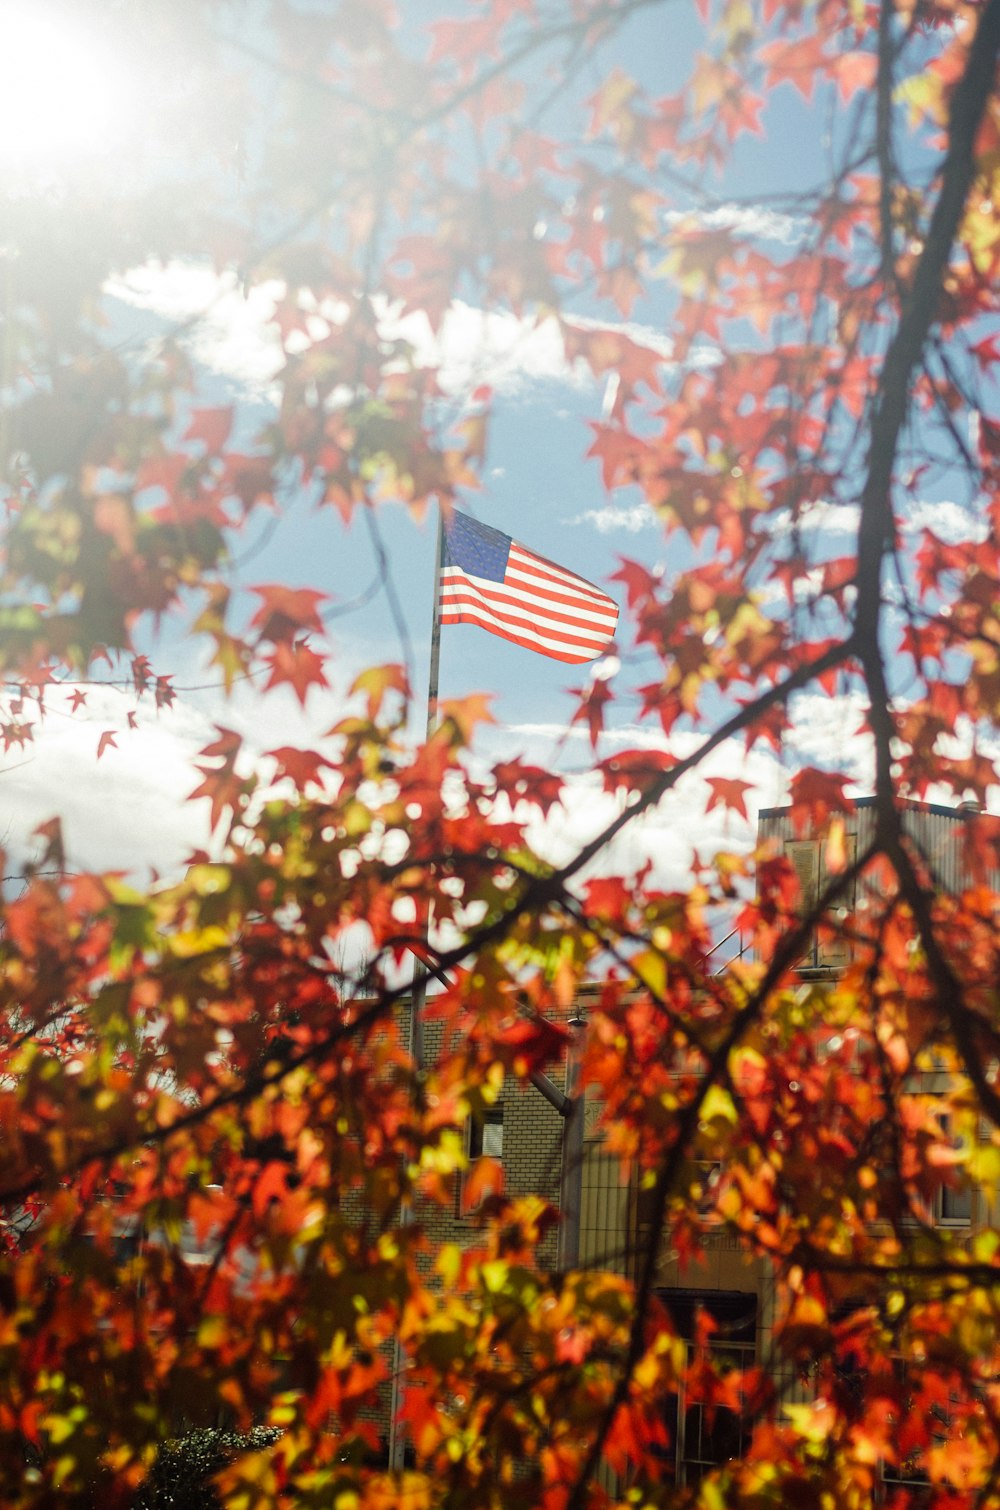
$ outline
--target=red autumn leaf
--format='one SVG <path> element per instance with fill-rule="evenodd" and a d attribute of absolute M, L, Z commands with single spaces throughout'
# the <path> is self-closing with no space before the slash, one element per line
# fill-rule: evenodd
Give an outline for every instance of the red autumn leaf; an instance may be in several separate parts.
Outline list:
<path fill-rule="evenodd" d="M 721 806 L 734 811 L 746 819 L 748 814 L 744 798 L 746 792 L 753 789 L 753 783 L 736 778 L 707 778 L 707 783 L 711 790 L 711 794 L 706 804 L 706 812 L 717 806 Z"/>
<path fill-rule="evenodd" d="M 594 878 L 587 881 L 585 889 L 587 914 L 618 927 L 624 926 L 631 906 L 631 895 L 620 878 Z"/>
<path fill-rule="evenodd" d="M 259 1219 L 266 1214 L 272 1203 L 280 1203 L 287 1197 L 289 1169 L 287 1163 L 272 1161 L 267 1163 L 253 1184 L 252 1205 L 255 1216 Z"/>
<path fill-rule="evenodd" d="M 640 460 L 644 447 L 638 439 L 619 426 L 591 423 L 595 438 L 586 454 L 588 458 L 599 458 L 602 466 L 602 481 L 605 488 L 609 490 L 636 479 Z"/>
<path fill-rule="evenodd" d="M 288 746 L 283 746 L 265 753 L 277 763 L 277 774 L 279 778 L 285 777 L 292 780 L 297 790 L 301 792 L 310 782 L 318 786 L 323 786 L 322 769 L 338 770 L 337 764 L 314 750 L 305 750 Z"/>
<path fill-rule="evenodd" d="M 39 864 L 42 869 L 50 867 L 61 872 L 65 867 L 65 854 L 61 821 L 57 816 L 37 826 L 32 833 L 44 840 L 44 850 Z"/>
<path fill-rule="evenodd" d="M 546 815 L 561 798 L 564 784 L 556 774 L 534 766 L 524 764 L 520 761 L 496 763 L 493 770 L 498 792 L 504 793 L 512 802 L 524 800 L 535 805 Z"/>
<path fill-rule="evenodd" d="M 665 751 L 637 749 L 621 751 L 601 762 L 599 768 L 602 772 L 604 788 L 609 792 L 632 791 L 644 792 L 665 772 L 676 764 L 676 757 Z"/>
<path fill-rule="evenodd" d="M 429 66 L 442 59 L 457 63 L 463 77 L 469 77 L 480 59 L 498 56 L 497 19 L 491 15 L 478 18 L 433 22 L 430 28 L 433 39 L 427 62 Z"/>
<path fill-rule="evenodd" d="M 170 499 L 174 498 L 180 491 L 182 482 L 191 473 L 192 463 L 190 456 L 180 453 L 171 453 L 166 455 L 147 457 L 138 468 L 135 478 L 135 491 L 138 493 L 147 488 L 162 488 Z"/>
<path fill-rule="evenodd" d="M 821 831 L 831 816 L 853 811 L 853 804 L 844 791 L 849 779 L 838 774 L 807 767 L 792 777 L 791 784 L 792 819 L 797 833 Z"/>
<path fill-rule="evenodd" d="M 107 730 L 102 733 L 99 739 L 97 751 L 97 758 L 100 759 L 107 748 L 117 748 L 115 731 L 111 730 Z"/>
<path fill-rule="evenodd" d="M 33 740 L 32 725 L 21 721 L 5 722 L 0 726 L 5 754 L 13 745 L 23 749 L 26 744 Z"/>
<path fill-rule="evenodd" d="M 223 449 L 231 429 L 233 420 L 233 412 L 232 407 L 196 408 L 192 413 L 191 420 L 184 436 L 185 441 L 199 441 L 203 443 L 207 452 L 214 455 Z"/>
<path fill-rule="evenodd" d="M 802 37 L 769 43 L 759 50 L 759 58 L 767 67 L 766 81 L 769 87 L 784 81 L 791 82 L 807 100 L 811 99 L 817 78 L 822 77 L 830 62 L 824 38 L 818 31 L 809 37 Z"/>
<path fill-rule="evenodd" d="M 469 1170 L 464 1179 L 462 1189 L 462 1207 L 467 1214 L 475 1211 L 487 1197 L 502 1195 L 504 1188 L 504 1171 L 502 1163 L 493 1157 L 483 1155 L 473 1161 Z"/>
<path fill-rule="evenodd" d="M 310 686 L 325 688 L 329 686 L 324 670 L 325 658 L 311 649 L 305 641 L 290 642 L 284 641 L 276 644 L 270 655 L 264 659 L 271 670 L 264 690 L 285 684 L 290 685 L 304 706 Z"/>
<path fill-rule="evenodd" d="M 256 586 L 251 590 L 263 601 L 251 621 L 251 627 L 258 630 L 260 639 L 280 643 L 292 640 L 303 630 L 323 631 L 323 623 L 318 610 L 319 604 L 328 601 L 328 595 L 315 589 L 305 588 L 295 589 L 279 584 L 267 586 Z"/>
<path fill-rule="evenodd" d="M 843 100 L 847 101 L 860 89 L 868 90 L 874 87 L 877 75 L 878 61 L 874 52 L 851 51 L 839 54 L 831 63 L 831 71 Z"/>
<path fill-rule="evenodd" d="M 586 722 L 591 746 L 595 749 L 604 726 L 604 711 L 608 704 L 614 700 L 614 693 L 607 681 L 595 680 L 587 690 L 576 689 L 575 694 L 580 700 L 572 718 L 573 723 Z"/>

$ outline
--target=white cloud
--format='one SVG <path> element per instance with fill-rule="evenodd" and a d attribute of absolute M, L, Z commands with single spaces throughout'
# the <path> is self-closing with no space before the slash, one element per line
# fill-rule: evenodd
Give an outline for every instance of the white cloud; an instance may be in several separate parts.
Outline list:
<path fill-rule="evenodd" d="M 318 735 L 344 714 L 346 699 L 335 691 L 313 691 L 304 711 L 287 687 L 262 695 L 247 685 L 237 688 L 227 701 L 219 691 L 177 696 L 173 705 L 156 711 L 149 697 L 139 700 L 110 686 L 89 685 L 85 705 L 71 713 L 68 692 L 49 692 L 43 720 L 29 706 L 24 717 L 34 724 L 35 740 L 0 757 L 0 777 L 5 797 L 6 829 L 0 832 L 0 843 L 16 866 L 36 851 L 33 829 L 59 813 L 69 866 L 74 869 L 127 871 L 143 881 L 151 869 L 166 877 L 177 872 L 194 847 L 212 848 L 208 799 L 187 800 L 202 778 L 195 769 L 201 750 L 217 738 L 217 725 L 234 730 L 244 740 L 237 769 L 243 774 L 257 773 L 265 784 L 273 779 L 274 763 L 263 758 L 267 750 L 287 745 L 324 749 L 325 740 Z M 98 759 L 98 744 L 105 730 L 115 737 Z M 127 726 L 131 710 L 137 727 Z"/>
<path fill-rule="evenodd" d="M 591 864 L 579 879 L 598 874 L 635 873 L 648 862 L 651 867 L 651 884 L 669 889 L 686 889 L 692 882 L 694 867 L 721 851 L 747 852 L 755 841 L 757 808 L 780 803 L 785 792 L 785 778 L 776 759 L 766 751 L 745 752 L 740 742 L 729 741 L 712 752 L 698 770 L 685 775 L 654 809 L 633 820 Z M 563 865 L 586 843 L 595 838 L 622 810 L 622 798 L 604 791 L 597 773 L 567 777 L 562 804 L 529 825 L 529 836 L 539 853 L 556 865 Z M 711 792 L 707 778 L 735 776 L 751 784 L 745 795 L 748 818 L 721 806 L 705 811 Z M 690 753 L 701 741 L 693 734 L 670 741 L 676 755 Z M 634 749 L 664 744 L 662 738 L 637 738 L 641 731 L 628 730 Z"/>
<path fill-rule="evenodd" d="M 797 694 L 791 703 L 792 726 L 785 736 L 785 747 L 801 762 L 823 766 L 835 765 L 858 789 L 855 795 L 870 793 L 874 779 L 874 744 L 871 734 L 862 728 L 867 706 L 866 699 L 858 692 L 829 694 L 820 689 Z"/>
<path fill-rule="evenodd" d="M 627 507 L 620 507 L 610 504 L 600 508 L 589 509 L 561 521 L 568 526 L 591 525 L 601 534 L 620 532 L 635 534 L 644 529 L 657 527 L 656 516 L 646 502 Z"/>
<path fill-rule="evenodd" d="M 283 360 L 278 330 L 272 319 L 274 303 L 283 296 L 284 284 L 273 280 L 245 290 L 235 272 L 218 273 L 207 264 L 174 261 L 168 264 L 146 263 L 105 285 L 108 296 L 134 308 L 146 310 L 178 325 L 195 361 L 210 372 L 232 379 L 256 398 L 274 398 L 273 384 Z M 436 334 L 423 312 L 401 315 L 398 306 L 384 305 L 380 323 L 385 338 L 409 341 L 418 365 L 437 365 L 442 389 L 446 394 L 462 396 L 483 383 L 507 395 L 519 393 L 530 383 L 554 382 L 579 388 L 595 385 L 595 378 L 583 360 L 568 361 L 558 323 L 552 317 L 539 322 L 507 312 L 486 311 L 455 300 Z M 672 346 L 663 333 L 631 321 L 608 325 L 580 317 L 572 321 L 581 330 L 613 329 L 669 360 Z M 320 307 L 316 315 L 335 324 L 343 312 L 333 305 Z"/>
<path fill-rule="evenodd" d="M 691 212 L 679 211 L 667 212 L 664 218 L 669 228 L 679 224 L 696 224 L 700 227 L 730 229 L 744 236 L 776 242 L 788 246 L 797 246 L 810 221 L 779 212 L 762 205 L 726 203 L 712 209 Z"/>
<path fill-rule="evenodd" d="M 915 532 L 928 529 L 947 544 L 980 543 L 986 539 L 988 531 L 987 523 L 979 513 L 954 501 L 946 500 L 936 501 L 922 500 L 915 503 L 907 512 L 903 525 L 904 530 Z"/>
<path fill-rule="evenodd" d="M 787 773 L 772 752 L 762 747 L 746 752 L 741 741 L 731 740 L 709 754 L 700 768 L 688 774 L 654 809 L 631 821 L 617 838 L 592 861 L 580 879 L 599 874 L 633 873 L 649 861 L 652 884 L 674 890 L 690 886 L 696 859 L 703 861 L 721 850 L 747 852 L 755 840 L 757 808 L 779 804 L 787 797 Z M 693 754 L 703 743 L 702 736 L 688 732 L 667 739 L 656 729 L 633 725 L 605 731 L 595 757 L 585 730 L 549 724 L 522 724 L 492 735 L 493 748 L 481 750 L 483 758 L 501 758 L 500 739 L 506 759 L 514 749 L 528 762 L 563 772 L 563 799 L 544 817 L 531 818 L 528 837 L 541 855 L 555 865 L 563 865 L 599 834 L 622 812 L 622 796 L 605 791 L 595 763 L 620 750 L 669 751 L 681 759 Z M 751 783 L 745 797 L 748 819 L 721 807 L 705 812 L 710 793 L 707 777 L 735 777 Z"/>
<path fill-rule="evenodd" d="M 987 523 L 975 509 L 950 500 L 918 500 L 906 509 L 902 517 L 902 528 L 908 532 L 930 529 L 946 543 L 977 542 L 986 539 Z M 784 509 L 772 515 L 769 526 L 772 537 L 778 538 L 788 535 L 796 525 L 800 530 L 827 535 L 856 535 L 860 521 L 860 506 L 853 503 L 839 503 L 829 499 L 821 499 L 804 505 L 794 517 L 790 510 Z"/>
<path fill-rule="evenodd" d="M 149 311 L 181 327 L 190 326 L 184 335 L 193 359 L 207 371 L 234 380 L 252 397 L 267 398 L 283 360 L 278 333 L 271 321 L 275 301 L 282 296 L 284 284 L 273 280 L 248 289 L 246 295 L 235 272 L 216 273 L 209 265 L 174 261 L 168 264 L 146 263 L 105 285 L 109 296 L 133 307 Z"/>
<path fill-rule="evenodd" d="M 839 503 L 826 499 L 807 502 L 793 514 L 790 509 L 783 509 L 772 515 L 769 524 L 769 533 L 776 538 L 787 536 L 796 528 L 803 532 L 831 534 L 856 534 L 860 523 L 860 509 L 858 505 Z"/>
<path fill-rule="evenodd" d="M 111 688 L 89 687 L 86 706 L 70 714 L 67 702 L 50 693 L 43 728 L 36 724 L 34 742 L 21 749 L 11 749 L 0 761 L 7 822 L 2 841 L 14 864 L 35 851 L 32 830 L 59 812 L 70 868 L 127 870 L 141 875 L 154 868 L 164 874 L 177 868 L 194 845 L 206 841 L 202 816 L 186 799 L 197 781 L 191 758 L 212 736 L 212 722 L 183 701 L 157 713 L 139 705 L 136 730 L 127 728 L 127 713 L 134 701 Z M 106 730 L 114 731 L 115 742 L 97 759 L 99 739 Z"/>

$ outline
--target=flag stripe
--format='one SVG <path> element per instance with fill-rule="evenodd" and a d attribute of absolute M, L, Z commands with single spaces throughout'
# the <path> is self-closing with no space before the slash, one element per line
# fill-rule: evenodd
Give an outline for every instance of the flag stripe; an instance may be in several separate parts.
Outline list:
<path fill-rule="evenodd" d="M 495 616 L 484 608 L 472 607 L 459 613 L 442 614 L 441 624 L 472 624 L 526 648 L 567 663 L 582 664 L 595 659 L 602 651 L 591 646 L 574 650 L 564 636 L 552 640 L 534 630 L 522 632 L 515 630 L 509 621 L 498 622 Z"/>
<path fill-rule="evenodd" d="M 530 551 L 516 542 L 512 542 L 508 562 L 508 572 L 519 568 L 537 580 L 544 581 L 564 590 L 573 592 L 589 600 L 602 599 L 607 603 L 612 602 L 594 584 Z"/>
<path fill-rule="evenodd" d="M 580 578 L 573 578 L 567 573 L 556 579 L 538 570 L 529 556 L 515 546 L 512 550 L 506 576 L 506 586 L 511 589 L 522 580 L 533 593 L 543 592 L 546 600 L 579 607 L 612 625 L 617 621 L 618 606 Z"/>
<path fill-rule="evenodd" d="M 569 609 L 545 600 L 540 603 L 536 595 L 516 589 L 486 587 L 461 575 L 452 576 L 453 569 L 446 569 L 442 584 L 442 604 L 473 600 L 487 604 L 501 613 L 507 611 L 514 617 L 524 616 L 530 623 L 543 618 L 555 628 L 562 626 L 590 633 L 596 641 L 606 640 L 615 627 L 616 614 L 588 613 L 586 609 L 573 604 Z"/>
<path fill-rule="evenodd" d="M 501 635 L 507 627 L 522 636 L 534 637 L 550 646 L 564 646 L 582 659 L 592 659 L 601 654 L 607 644 L 607 634 L 597 634 L 591 631 L 572 629 L 529 614 L 515 614 L 494 608 L 487 603 L 465 594 L 460 600 L 449 598 L 442 606 L 441 623 L 475 622 Z"/>
<path fill-rule="evenodd" d="M 563 661 L 579 664 L 602 655 L 611 644 L 618 618 L 618 606 L 595 585 L 513 541 L 509 536 L 455 511 L 445 523 L 445 558 L 439 586 L 441 624 L 471 623 L 518 644 Z"/>

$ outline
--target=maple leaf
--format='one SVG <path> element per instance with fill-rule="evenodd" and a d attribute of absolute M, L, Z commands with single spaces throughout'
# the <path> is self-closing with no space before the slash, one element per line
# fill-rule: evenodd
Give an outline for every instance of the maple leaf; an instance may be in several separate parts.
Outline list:
<path fill-rule="evenodd" d="M 510 799 L 527 801 L 538 807 L 546 815 L 562 796 L 562 781 L 557 775 L 537 767 L 523 764 L 520 760 L 496 764 L 492 770 L 498 791 L 503 791 Z"/>
<path fill-rule="evenodd" d="M 599 90 L 588 103 L 591 110 L 590 134 L 597 136 L 606 128 L 611 127 L 613 134 L 627 146 L 635 131 L 634 114 L 628 107 L 639 91 L 635 81 L 620 68 L 615 68 L 604 80 Z"/>
<path fill-rule="evenodd" d="M 706 780 L 711 790 L 711 794 L 706 804 L 706 811 L 710 811 L 717 806 L 722 806 L 739 814 L 744 819 L 749 818 L 744 798 L 746 792 L 753 789 L 753 783 L 736 778 L 713 777 Z"/>
<path fill-rule="evenodd" d="M 44 840 L 44 850 L 38 866 L 42 869 L 50 868 L 60 871 L 65 870 L 65 853 L 61 821 L 57 816 L 39 825 L 33 830 L 33 834 Z"/>
<path fill-rule="evenodd" d="M 227 452 L 225 459 L 225 473 L 221 486 L 224 494 L 231 494 L 238 498 L 245 515 L 259 501 L 272 502 L 273 477 L 271 460 L 268 456 L 252 457 Z"/>
<path fill-rule="evenodd" d="M 464 1213 L 468 1214 L 477 1210 L 488 1196 L 500 1196 L 504 1189 L 504 1169 L 500 1160 L 484 1155 L 474 1160 L 463 1182 L 462 1191 L 462 1208 Z"/>
<path fill-rule="evenodd" d="M 370 720 L 374 720 L 381 710 L 387 692 L 397 692 L 405 702 L 409 700 L 410 690 L 405 668 L 398 664 L 388 664 L 382 666 L 369 668 L 357 677 L 351 687 L 351 694 L 364 693 L 367 703 L 367 715 Z"/>
<path fill-rule="evenodd" d="M 492 695 L 472 694 L 463 698 L 442 700 L 439 705 L 439 731 L 450 732 L 451 742 L 466 746 L 470 746 L 476 726 L 482 723 L 493 724 L 496 720 L 490 709 Z"/>
<path fill-rule="evenodd" d="M 811 100 L 817 78 L 822 76 L 830 62 L 824 39 L 818 32 L 811 36 L 772 42 L 759 49 L 758 57 L 767 67 L 766 82 L 768 87 L 787 81 L 793 84 L 806 100 Z"/>
<path fill-rule="evenodd" d="M 443 58 L 458 64 L 460 75 L 464 78 L 470 77 L 481 57 L 496 57 L 499 43 L 495 18 L 489 16 L 474 18 L 433 22 L 430 28 L 433 40 L 427 61 L 430 66 Z"/>
<path fill-rule="evenodd" d="M 198 408 L 192 411 L 191 419 L 183 438 L 187 441 L 199 441 L 203 443 L 207 452 L 216 453 L 222 450 L 231 430 L 233 419 L 233 411 L 231 407 Z"/>
<path fill-rule="evenodd" d="M 299 792 L 303 791 L 308 783 L 323 786 L 321 772 L 323 768 L 337 770 L 337 765 L 318 752 L 287 746 L 283 746 L 266 752 L 269 757 L 276 761 L 278 778 L 285 777 L 291 779 Z"/>
<path fill-rule="evenodd" d="M 595 438 L 586 454 L 588 458 L 594 457 L 601 460 L 603 485 L 608 491 L 627 482 L 635 481 L 638 475 L 640 460 L 647 447 L 620 425 L 614 426 L 590 422 Z"/>
<path fill-rule="evenodd" d="M 101 735 L 99 739 L 97 751 L 97 757 L 99 760 L 108 748 L 117 748 L 116 737 L 115 731 L 111 730 L 106 730 Z"/>
<path fill-rule="evenodd" d="M 211 829 L 215 829 L 227 808 L 235 815 L 253 787 L 252 780 L 237 776 L 236 762 L 242 747 L 242 738 L 237 732 L 216 725 L 218 737 L 202 749 L 201 756 L 218 761 L 219 765 L 199 765 L 195 767 L 204 779 L 190 794 L 188 800 L 209 799 L 211 804 L 210 817 Z"/>
<path fill-rule="evenodd" d="M 790 784 L 793 822 L 798 833 L 822 830 L 831 816 L 853 811 L 853 804 L 844 791 L 848 780 L 839 774 L 810 767 L 794 774 Z"/>
<path fill-rule="evenodd" d="M 0 734 L 2 734 L 4 750 L 5 753 L 15 745 L 21 748 L 33 740 L 33 725 L 20 720 L 0 723 Z"/>
<path fill-rule="evenodd" d="M 632 791 L 645 791 L 666 771 L 676 765 L 676 757 L 667 751 L 635 749 L 621 751 L 601 762 L 599 768 L 602 772 L 604 789 L 611 792 Z"/>
<path fill-rule="evenodd" d="M 305 641 L 276 643 L 270 655 L 264 659 L 271 670 L 264 690 L 287 683 L 292 686 L 300 702 L 304 706 L 310 686 L 325 688 L 329 686 L 324 670 L 325 657 L 311 649 Z"/>
<path fill-rule="evenodd" d="M 574 694 L 578 700 L 578 705 L 572 716 L 572 723 L 586 722 L 591 746 L 596 749 L 604 724 L 605 707 L 614 700 L 615 693 L 606 681 L 597 679 L 586 689 L 574 689 Z"/>
<path fill-rule="evenodd" d="M 147 656 L 135 656 L 132 661 L 132 678 L 135 691 L 140 695 L 149 687 L 151 680 L 150 662 Z"/>
<path fill-rule="evenodd" d="M 251 589 L 263 601 L 251 621 L 251 626 L 259 631 L 259 637 L 277 644 L 292 640 L 303 630 L 312 630 L 322 633 L 324 625 L 318 611 L 319 604 L 328 601 L 328 595 L 316 589 L 304 588 L 295 589 L 278 584 L 269 586 L 256 586 Z"/>

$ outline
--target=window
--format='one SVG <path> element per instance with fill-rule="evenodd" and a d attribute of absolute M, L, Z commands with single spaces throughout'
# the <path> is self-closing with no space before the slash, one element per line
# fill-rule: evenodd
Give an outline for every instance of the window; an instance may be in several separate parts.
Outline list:
<path fill-rule="evenodd" d="M 831 910 L 828 920 L 837 932 L 814 930 L 800 964 L 803 968 L 839 968 L 847 964 L 851 956 L 850 941 L 843 928 L 855 911 L 856 903 L 855 889 L 853 881 Z M 825 839 L 785 840 L 784 851 L 797 876 L 800 894 L 799 909 L 803 917 L 815 911 L 820 896 L 834 879 L 825 866 Z M 845 837 L 846 859 L 849 867 L 855 862 L 857 850 L 857 835 L 849 832 Z"/>
<path fill-rule="evenodd" d="M 478 1164 L 481 1159 L 488 1159 L 502 1164 L 504 1145 L 504 1110 L 502 1101 L 469 1117 L 466 1134 L 469 1166 L 457 1184 L 456 1197 L 456 1215 L 463 1218 L 472 1217 L 487 1194 L 499 1194 L 502 1187 L 502 1176 L 499 1182 L 487 1173 L 491 1166 Z"/>
<path fill-rule="evenodd" d="M 485 1156 L 502 1160 L 504 1139 L 504 1117 L 502 1101 L 470 1119 L 468 1148 L 470 1161 Z"/>
<path fill-rule="evenodd" d="M 710 1413 L 699 1403 L 687 1401 L 683 1384 L 678 1394 L 669 1397 L 667 1419 L 677 1484 L 696 1485 L 714 1468 L 742 1454 L 748 1445 L 749 1427 L 737 1411 L 719 1405 Z M 711 1315 L 717 1325 L 708 1348 L 711 1361 L 720 1372 L 749 1369 L 755 1358 L 757 1299 L 754 1294 L 723 1291 L 667 1290 L 658 1292 L 681 1337 L 694 1338 L 696 1312 L 699 1307 Z"/>
<path fill-rule="evenodd" d="M 957 1188 L 942 1187 L 938 1193 L 935 1212 L 936 1221 L 941 1225 L 968 1226 L 972 1219 L 972 1190 L 967 1185 Z"/>
<path fill-rule="evenodd" d="M 936 1192 L 933 1214 L 936 1226 L 970 1226 L 973 1214 L 973 1192 L 964 1167 L 960 1166 L 955 1169 L 953 1183 L 941 1186 Z M 967 1146 L 962 1138 L 953 1135 L 949 1118 L 941 1116 L 942 1130 L 956 1148 Z"/>

